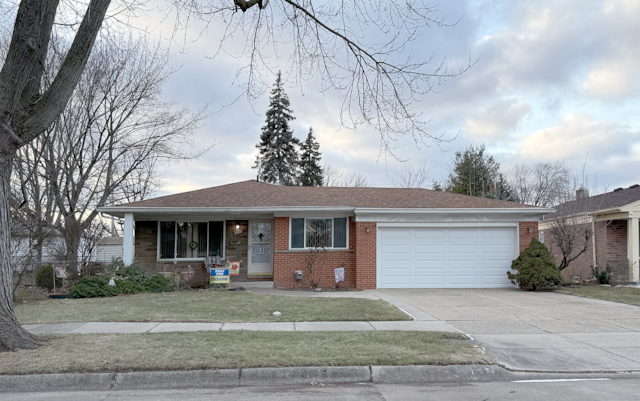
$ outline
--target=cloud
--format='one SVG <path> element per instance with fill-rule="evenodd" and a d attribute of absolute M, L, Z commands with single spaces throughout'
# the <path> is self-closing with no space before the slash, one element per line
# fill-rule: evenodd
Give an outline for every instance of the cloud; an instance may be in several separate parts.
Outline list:
<path fill-rule="evenodd" d="M 616 122 L 595 120 L 590 116 L 583 114 L 567 114 L 561 122 L 557 125 L 534 132 L 524 138 L 521 143 L 521 151 L 517 153 L 521 158 L 532 161 L 544 161 L 567 160 L 579 161 L 588 155 L 589 159 L 595 161 L 600 166 L 618 158 L 632 155 L 633 147 L 640 138 L 640 132 L 632 130 Z"/>
<path fill-rule="evenodd" d="M 472 117 L 468 119 L 464 126 L 464 130 L 474 137 L 487 138 L 503 137 L 515 131 L 524 117 L 532 111 L 530 105 L 515 98 L 510 99 L 499 99 L 486 106 L 478 108 Z"/>

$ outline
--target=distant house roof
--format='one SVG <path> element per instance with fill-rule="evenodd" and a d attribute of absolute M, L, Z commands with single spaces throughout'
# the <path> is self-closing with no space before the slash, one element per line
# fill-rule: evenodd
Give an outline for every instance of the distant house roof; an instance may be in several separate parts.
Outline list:
<path fill-rule="evenodd" d="M 169 208 L 227 208 L 316 207 L 393 208 L 426 208 L 451 208 L 486 208 L 490 209 L 511 208 L 527 209 L 536 207 L 512 202 L 424 189 L 357 187 L 319 187 L 281 186 L 250 180 L 231 184 L 224 185 L 120 205 L 100 209 L 107 212 L 116 212 L 120 209 Z"/>
<path fill-rule="evenodd" d="M 628 188 L 618 188 L 613 191 L 598 195 L 566 202 L 555 207 L 557 211 L 556 214 L 563 214 L 570 210 L 570 213 L 585 212 L 591 212 L 599 210 L 606 210 L 615 208 L 619 208 L 640 200 L 640 185 L 635 184 Z"/>

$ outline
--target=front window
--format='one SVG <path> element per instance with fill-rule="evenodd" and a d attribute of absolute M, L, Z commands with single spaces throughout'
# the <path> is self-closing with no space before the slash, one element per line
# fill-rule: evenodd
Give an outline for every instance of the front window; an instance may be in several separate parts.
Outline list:
<path fill-rule="evenodd" d="M 159 238 L 159 259 L 184 259 L 203 258 L 207 256 L 223 256 L 224 222 L 179 222 L 160 222 L 159 227 L 160 231 Z"/>
<path fill-rule="evenodd" d="M 291 218 L 291 249 L 318 248 L 347 248 L 347 218 Z"/>

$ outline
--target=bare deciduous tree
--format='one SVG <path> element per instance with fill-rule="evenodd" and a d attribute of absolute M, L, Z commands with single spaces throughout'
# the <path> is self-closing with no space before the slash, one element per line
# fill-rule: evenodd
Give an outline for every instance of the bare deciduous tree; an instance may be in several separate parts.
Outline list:
<path fill-rule="evenodd" d="M 159 95 L 163 84 L 175 70 L 170 64 L 168 53 L 151 45 L 143 38 L 135 40 L 118 37 L 98 41 L 88 62 L 82 78 L 59 119 L 48 129 L 46 134 L 21 150 L 16 162 L 16 171 L 34 171 L 39 177 L 36 183 L 20 183 L 29 189 L 48 188 L 49 202 L 54 202 L 59 220 L 53 227 L 64 237 L 66 248 L 64 261 L 77 262 L 82 242 L 98 215 L 96 209 L 107 204 L 141 199 L 153 189 L 156 164 L 164 160 L 183 160 L 199 155 L 208 148 L 203 148 L 193 155 L 183 152 L 184 145 L 191 143 L 195 129 L 199 127 L 204 115 L 202 110 L 193 114 L 186 109 L 174 111 L 172 105 L 159 101 Z M 29 201 L 31 194 L 25 193 L 25 202 Z M 31 151 L 40 157 L 28 155 Z M 57 44 L 51 47 L 58 50 Z"/>
<path fill-rule="evenodd" d="M 424 160 L 417 164 L 412 164 L 408 162 L 403 163 L 401 167 L 390 172 L 390 177 L 393 183 L 396 188 L 427 188 L 429 185 L 429 178 L 431 170 L 431 166 Z"/>
<path fill-rule="evenodd" d="M 330 164 L 326 164 L 323 168 L 323 186 L 328 187 L 371 187 L 371 185 L 363 174 L 355 170 L 345 172 Z"/>
<path fill-rule="evenodd" d="M 266 48 L 277 50 L 288 45 L 293 54 L 291 60 L 297 71 L 293 74 L 300 82 L 318 74 L 322 79 L 323 90 L 333 89 L 340 92 L 344 100 L 342 118 L 344 124 L 354 126 L 365 124 L 377 129 L 380 134 L 382 148 L 391 151 L 390 141 L 402 136 L 413 138 L 417 144 L 428 145 L 446 140 L 443 135 L 429 132 L 426 128 L 429 119 L 422 117 L 421 100 L 438 84 L 471 68 L 471 62 L 454 71 L 432 57 L 417 60 L 410 46 L 431 26 L 451 26 L 438 14 L 439 8 L 424 6 L 420 0 L 315 3 L 310 0 L 218 0 L 166 0 L 175 8 L 176 32 L 186 32 L 194 18 L 199 19 L 207 25 L 227 26 L 220 43 L 228 40 L 249 62 L 237 75 L 246 74 L 246 88 L 249 95 L 256 95 L 267 86 L 264 75 L 275 70 L 267 63 Z M 56 18 L 64 20 L 59 14 L 59 0 L 20 0 L 12 33 L 12 38 L 0 73 L 0 346 L 8 348 L 35 348 L 38 344 L 37 338 L 21 328 L 13 312 L 11 279 L 9 202 L 13 160 L 18 150 L 48 130 L 65 108 L 81 77 L 111 0 L 90 0 L 78 26 L 74 20 L 67 24 L 75 37 L 58 71 L 52 72 L 51 86 L 43 87 L 44 62 L 47 58 L 53 25 Z M 139 1 L 129 0 L 126 8 L 117 11 L 131 11 Z M 243 38 L 246 43 L 237 45 Z"/>
<path fill-rule="evenodd" d="M 568 198 L 573 196 L 573 190 L 570 169 L 561 161 L 556 162 L 539 162 L 532 165 L 522 164 L 515 165 L 508 173 L 508 181 L 511 187 L 512 193 L 517 202 L 538 206 L 547 207 L 557 205 Z"/>

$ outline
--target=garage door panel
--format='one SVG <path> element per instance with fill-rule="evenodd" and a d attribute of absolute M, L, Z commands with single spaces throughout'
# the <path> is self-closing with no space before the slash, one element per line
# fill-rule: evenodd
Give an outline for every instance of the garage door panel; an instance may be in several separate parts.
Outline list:
<path fill-rule="evenodd" d="M 396 229 L 383 227 L 379 229 L 378 250 L 378 287 L 383 288 L 483 288 L 508 287 L 512 286 L 505 273 L 510 269 L 516 248 L 516 230 L 511 228 L 426 228 Z"/>
<path fill-rule="evenodd" d="M 390 229 L 386 230 L 380 230 L 380 235 L 382 239 L 409 239 L 411 236 L 411 230 L 407 229 L 403 230 L 403 229 Z"/>
<path fill-rule="evenodd" d="M 477 285 L 478 283 L 477 275 L 468 275 L 466 276 L 450 276 L 448 277 L 449 281 L 449 284 L 473 285 Z"/>
<path fill-rule="evenodd" d="M 415 260 L 415 269 L 418 270 L 423 270 L 427 269 L 432 270 L 444 270 L 445 265 L 445 261 L 446 260 L 443 259 L 439 260 Z"/>
<path fill-rule="evenodd" d="M 432 240 L 440 239 L 444 239 L 445 237 L 445 231 L 443 230 L 439 230 L 433 229 L 435 230 L 421 229 L 416 229 L 415 232 L 415 238 L 428 238 Z"/>
<path fill-rule="evenodd" d="M 453 260 L 449 259 L 448 264 L 449 269 L 455 270 L 460 269 L 471 269 L 475 271 L 477 270 L 479 265 L 477 259 L 457 259 Z"/>
<path fill-rule="evenodd" d="M 411 246 L 408 244 L 389 244 L 385 245 L 382 245 L 380 251 L 384 254 L 409 254 L 411 251 Z"/>
<path fill-rule="evenodd" d="M 415 276 L 415 284 L 420 285 L 440 285 L 440 286 L 444 284 L 444 276 L 440 275 L 429 276 L 425 275 L 418 275 L 420 276 Z"/>
<path fill-rule="evenodd" d="M 483 238 L 495 238 L 512 239 L 513 237 L 513 230 L 509 229 L 494 229 L 490 230 L 484 229 L 483 231 L 482 229 L 482 234 Z"/>
<path fill-rule="evenodd" d="M 417 244 L 414 249 L 416 254 L 417 253 L 423 253 L 440 254 L 444 254 L 445 250 L 445 246 L 442 244 Z"/>
<path fill-rule="evenodd" d="M 476 244 L 456 244 L 454 245 L 449 245 L 448 247 L 448 251 L 450 254 L 467 253 L 474 253 L 474 254 L 478 252 L 478 245 Z"/>
<path fill-rule="evenodd" d="M 495 253 L 512 255 L 513 253 L 513 244 L 507 243 L 505 244 L 484 244 L 482 245 L 482 249 L 483 253 Z"/>
<path fill-rule="evenodd" d="M 385 261 L 381 261 L 380 266 L 381 270 L 410 270 L 411 262 L 410 260 L 387 260 Z"/>

